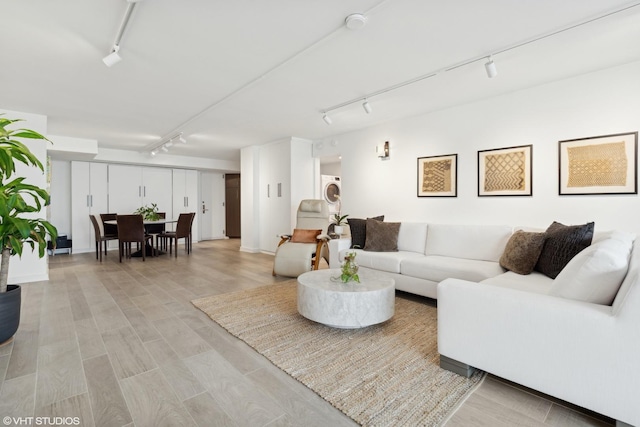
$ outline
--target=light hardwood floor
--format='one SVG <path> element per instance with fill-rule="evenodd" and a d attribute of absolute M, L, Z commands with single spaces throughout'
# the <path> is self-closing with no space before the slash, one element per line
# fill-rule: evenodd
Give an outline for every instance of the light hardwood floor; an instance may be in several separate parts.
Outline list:
<path fill-rule="evenodd" d="M 166 256 L 118 262 L 117 251 L 111 251 L 101 264 L 91 254 L 59 255 L 50 258 L 50 281 L 22 285 L 22 315 L 20 327 L 12 342 L 0 347 L 0 417 L 79 417 L 81 426 L 353 426 L 354 422 L 243 343 L 229 334 L 189 303 L 194 298 L 272 284 L 288 279 L 271 277 L 272 256 L 239 252 L 239 240 L 221 240 L 194 244 L 194 251 L 188 257 L 180 245 L 178 258 Z M 608 420 L 597 419 L 493 377 L 488 377 L 451 418 L 447 426 L 583 426 L 608 425 Z"/>

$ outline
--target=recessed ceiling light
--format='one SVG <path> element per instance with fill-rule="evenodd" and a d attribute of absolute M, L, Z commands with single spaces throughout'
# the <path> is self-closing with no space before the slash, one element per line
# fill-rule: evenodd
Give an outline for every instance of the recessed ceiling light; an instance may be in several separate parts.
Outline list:
<path fill-rule="evenodd" d="M 362 28 L 366 25 L 366 17 L 361 13 L 355 13 L 346 17 L 345 22 L 346 27 L 351 30 L 358 30 Z"/>

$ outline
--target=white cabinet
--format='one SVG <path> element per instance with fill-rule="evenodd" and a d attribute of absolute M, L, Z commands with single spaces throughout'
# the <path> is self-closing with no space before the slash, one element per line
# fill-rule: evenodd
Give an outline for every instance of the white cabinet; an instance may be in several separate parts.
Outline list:
<path fill-rule="evenodd" d="M 99 217 L 100 213 L 108 213 L 107 178 L 107 164 L 72 161 L 71 166 L 71 237 L 73 241 L 73 252 L 79 253 L 95 250 L 95 235 L 89 215 L 93 214 Z"/>
<path fill-rule="evenodd" d="M 259 173 L 259 181 L 260 247 L 261 251 L 272 253 L 276 250 L 280 234 L 290 234 L 295 226 L 297 209 L 301 199 L 314 198 L 314 160 L 312 156 L 312 145 L 311 141 L 298 138 L 293 138 L 262 146 L 260 150 Z"/>
<path fill-rule="evenodd" d="M 172 214 L 172 170 L 165 168 L 146 167 L 112 164 L 108 168 L 109 211 L 120 214 L 130 214 L 142 206 L 156 204 L 160 212 L 166 212 L 168 216 Z"/>
<path fill-rule="evenodd" d="M 199 216 L 198 189 L 198 172 L 194 170 L 173 169 L 172 173 L 173 181 L 172 189 L 173 199 L 173 218 L 177 219 L 180 213 L 196 212 L 196 216 L 193 223 L 192 232 L 193 240 L 197 241 L 199 236 L 198 231 Z"/>

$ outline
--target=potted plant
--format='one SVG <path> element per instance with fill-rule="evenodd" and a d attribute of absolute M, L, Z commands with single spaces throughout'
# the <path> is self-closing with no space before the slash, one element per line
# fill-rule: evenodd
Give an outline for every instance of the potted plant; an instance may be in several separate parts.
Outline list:
<path fill-rule="evenodd" d="M 16 161 L 38 168 L 44 172 L 44 167 L 34 154 L 23 143 L 13 138 L 48 139 L 33 130 L 23 129 L 9 130 L 5 127 L 21 120 L 13 120 L 0 117 L 0 233 L 1 249 L 0 272 L 0 344 L 6 341 L 14 335 L 19 325 L 20 317 L 21 289 L 19 285 L 7 285 L 10 256 L 16 255 L 21 256 L 24 244 L 30 245 L 33 251 L 37 244 L 39 257 L 44 257 L 48 235 L 53 243 L 57 237 L 57 229 L 45 219 L 33 218 L 31 214 L 40 212 L 41 208 L 49 204 L 50 198 L 47 190 L 24 182 L 26 177 L 14 177 Z"/>
<path fill-rule="evenodd" d="M 335 225 L 334 228 L 334 232 L 339 235 L 343 235 L 344 230 L 342 225 L 346 223 L 345 222 L 346 218 L 350 215 L 347 214 L 341 216 L 339 211 L 338 213 L 334 214 L 333 220 Z"/>
<path fill-rule="evenodd" d="M 146 205 L 137 209 L 134 214 L 142 215 L 144 220 L 151 221 L 156 221 L 160 219 L 160 215 L 159 214 L 157 204 L 152 203 L 150 207 Z"/>

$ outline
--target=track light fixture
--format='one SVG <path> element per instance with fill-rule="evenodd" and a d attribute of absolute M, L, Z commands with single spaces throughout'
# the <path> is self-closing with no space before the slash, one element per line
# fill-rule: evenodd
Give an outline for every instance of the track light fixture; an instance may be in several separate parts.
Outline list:
<path fill-rule="evenodd" d="M 127 7 L 126 11 L 115 38 L 111 53 L 102 59 L 107 67 L 111 67 L 122 60 L 118 53 L 123 35 L 126 29 L 134 9 L 136 5 L 139 0 L 127 0 Z"/>
<path fill-rule="evenodd" d="M 167 147 L 165 146 L 167 145 L 163 145 L 162 147 L 161 145 L 161 150 L 165 153 L 167 153 L 169 151 Z"/>
<path fill-rule="evenodd" d="M 182 135 L 181 133 L 177 138 L 178 142 L 183 143 L 181 144 L 186 144 L 187 142 L 186 140 Z"/>
<path fill-rule="evenodd" d="M 495 64 L 491 56 L 488 57 L 488 62 L 485 63 L 485 69 L 488 77 L 491 78 L 495 77 L 497 74 L 497 69 Z"/>
<path fill-rule="evenodd" d="M 110 67 L 121 61 L 122 59 L 118 52 L 120 48 L 119 45 L 115 44 L 112 48 L 112 49 L 111 53 L 103 58 L 103 61 L 107 67 Z"/>
<path fill-rule="evenodd" d="M 366 98 L 365 99 L 362 105 L 363 108 L 367 114 L 370 114 L 372 111 L 371 105 L 369 103 Z"/>
<path fill-rule="evenodd" d="M 153 157 L 157 155 L 161 150 L 163 153 L 167 153 L 171 147 L 175 145 L 177 141 L 182 144 L 186 144 L 187 140 L 183 136 L 182 132 L 167 139 L 164 139 L 159 143 L 155 145 L 151 148 L 150 155 Z"/>
<path fill-rule="evenodd" d="M 332 119 L 328 116 L 326 112 L 324 113 L 323 114 L 322 118 L 328 126 L 332 124 Z"/>
<path fill-rule="evenodd" d="M 154 157 L 158 154 L 158 152 L 156 148 L 154 151 L 153 149 L 150 153 L 151 156 Z"/>

